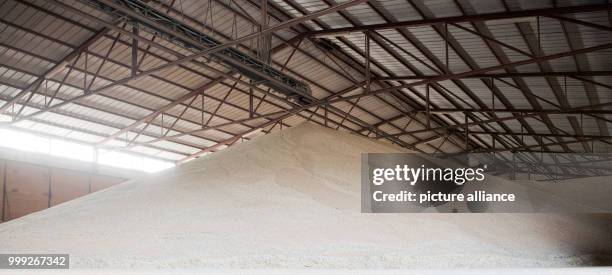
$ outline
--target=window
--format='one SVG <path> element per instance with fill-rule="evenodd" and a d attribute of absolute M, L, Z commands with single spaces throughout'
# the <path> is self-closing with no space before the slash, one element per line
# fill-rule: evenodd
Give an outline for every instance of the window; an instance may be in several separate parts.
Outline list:
<path fill-rule="evenodd" d="M 94 151 L 92 146 L 90 146 L 79 144 L 73 142 L 69 142 L 56 139 L 50 139 L 49 153 L 52 155 L 74 159 L 90 162 L 94 161 Z"/>
<path fill-rule="evenodd" d="M 95 159 L 95 148 L 89 145 L 53 138 L 45 137 L 10 129 L 6 129 L 0 128 L 0 146 L 20 150 L 46 154 L 89 162 L 96 162 L 105 165 L 127 169 L 139 170 L 151 173 L 160 171 L 175 166 L 172 162 L 160 160 L 139 155 L 109 150 L 99 149 L 97 159 Z"/>

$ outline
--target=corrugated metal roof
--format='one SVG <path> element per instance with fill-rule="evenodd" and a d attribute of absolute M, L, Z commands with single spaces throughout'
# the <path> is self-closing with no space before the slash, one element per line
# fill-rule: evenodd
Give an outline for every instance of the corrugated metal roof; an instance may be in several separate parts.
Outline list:
<path fill-rule="evenodd" d="M 193 62 L 184 63 L 100 92 L 50 111 L 18 122 L 17 126 L 47 134 L 95 143 L 146 117 L 183 96 L 228 73 L 235 79 L 226 79 L 204 91 L 204 105 L 201 96 L 191 97 L 164 112 L 163 128 L 161 114 L 151 119 L 151 124 L 134 140 L 138 145 L 164 136 L 172 136 L 201 129 L 203 123 L 212 126 L 249 118 L 249 79 L 244 77 L 236 84 L 239 74 L 216 60 L 198 58 Z M 528 59 L 532 56 L 547 55 L 610 43 L 612 35 L 600 29 L 541 17 L 539 21 L 529 18 L 448 25 L 448 34 L 443 24 L 381 30 L 371 33 L 370 46 L 371 76 L 376 77 L 408 77 L 437 75 L 446 70 L 455 73 L 496 66 L 505 60 L 512 62 Z M 472 14 L 501 12 L 552 7 L 550 1 L 497 0 L 491 1 L 461 1 L 441 0 L 419 1 L 380 0 L 354 6 L 281 31 L 273 35 L 271 66 L 308 84 L 315 99 L 338 96 L 355 96 L 365 92 L 365 35 L 360 32 L 341 34 L 337 37 L 298 37 L 299 32 Z M 0 4 L 0 101 L 3 105 L 102 29 L 103 25 L 75 12 L 68 11 L 43 0 L 7 0 Z M 492 108 L 492 95 L 497 109 L 533 109 L 556 110 L 561 107 L 558 98 L 566 99 L 570 108 L 611 102 L 612 76 L 576 77 L 527 77 L 519 79 L 505 76 L 494 79 L 465 78 L 441 81 L 430 87 L 431 108 L 470 109 Z M 54 96 L 53 105 L 66 101 L 131 76 L 132 38 L 115 30 L 108 30 L 75 60 L 44 81 L 30 101 L 26 95 L 4 113 L 10 117 L 26 103 L 21 115 L 30 115 L 42 109 Z M 411 112 L 425 110 L 426 87 L 422 85 L 408 89 L 404 88 L 385 94 L 335 103 L 328 110 L 329 127 L 366 135 L 375 127 L 378 135 L 401 134 L 392 141 L 407 146 L 437 133 L 423 132 L 410 136 L 402 132 L 424 129 L 426 118 L 419 112 L 417 120 L 409 124 Z M 229 41 L 257 30 L 260 10 L 254 1 L 209 1 L 181 0 L 169 8 L 166 1 L 150 1 L 149 5 L 221 41 Z M 217 143 L 256 129 L 271 119 L 257 119 L 170 139 L 128 149 L 136 152 L 169 159 L 178 160 Z M 520 66 L 510 70 L 497 70 L 488 73 L 530 73 L 546 71 L 611 71 L 610 49 Z M 473 131 L 512 131 L 518 134 L 528 128 L 537 133 L 577 134 L 570 121 L 581 115 L 548 114 L 521 120 L 508 120 L 469 127 Z M 194 52 L 143 28 L 139 35 L 154 42 L 155 46 L 140 42 L 138 52 L 139 71 L 151 70 Z M 328 0 L 275 0 L 270 2 L 270 26 L 343 2 Z M 267 94 L 268 87 L 254 83 L 254 115 L 276 113 L 296 106 L 279 93 Z M 588 114 L 579 119 L 583 134 L 607 136 L 608 115 L 600 115 L 598 119 Z M 283 120 L 283 125 L 292 126 L 307 120 L 324 125 L 325 108 L 313 108 Z M 70 0 L 65 3 L 131 33 L 132 25 L 113 22 L 113 18 L 78 0 Z M 588 12 L 565 16 L 604 26 L 611 26 L 607 12 Z M 447 114 L 435 114 L 431 120 L 433 127 L 464 123 L 464 116 L 460 111 Z M 417 146 L 423 150 L 431 151 L 439 146 L 443 150 L 463 150 L 462 139 L 454 137 L 443 144 L 439 141 Z M 420 79 L 372 81 L 371 90 L 414 82 Z M 490 135 L 473 135 L 472 142 L 485 147 L 492 145 Z M 244 53 L 256 57 L 256 43 L 246 42 L 237 47 Z M 569 1 L 556 1 L 559 7 L 598 4 L 596 1 Z M 473 112 L 469 116 L 469 123 L 492 119 L 487 113 Z M 128 139 L 136 137 L 146 124 L 146 120 L 127 133 Z M 125 146 L 125 134 L 116 140 L 108 142 L 107 146 Z M 527 145 L 537 144 L 538 140 L 528 136 Z M 503 117 L 513 115 L 507 112 L 496 116 Z M 295 46 L 285 45 L 286 39 Z"/>

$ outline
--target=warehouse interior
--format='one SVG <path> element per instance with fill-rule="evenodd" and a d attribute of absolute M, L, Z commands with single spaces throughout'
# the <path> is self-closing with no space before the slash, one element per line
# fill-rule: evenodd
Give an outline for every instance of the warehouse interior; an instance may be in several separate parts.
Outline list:
<path fill-rule="evenodd" d="M 590 167 L 589 163 L 610 161 L 612 108 L 612 2 L 606 0 L 122 0 L 0 0 L 0 179 L 2 183 L 0 235 L 0 253 L 69 250 L 75 266 L 131 268 L 155 267 L 278 268 L 541 267 L 610 265 L 612 261 L 612 216 L 516 215 L 402 215 L 400 225 L 387 215 L 359 216 L 360 154 L 379 152 L 460 153 L 496 153 L 526 181 L 545 180 L 576 185 L 576 194 L 593 197 L 594 204 L 606 204 L 612 167 Z M 541 164 L 538 155 L 585 153 L 589 158 L 555 158 L 551 166 Z M 116 258 L 107 242 L 116 239 L 127 259 Z M 262 228 L 279 220 L 278 230 Z M 469 253 L 483 257 L 479 262 L 465 256 Z M 373 238 L 374 232 L 386 232 L 388 237 Z M 410 236 L 396 233 L 403 230 L 417 232 Z M 79 239 L 84 236 L 97 236 L 85 243 Z M 579 187 L 587 181 L 598 188 Z M 252 247 L 239 248 L 252 238 Z M 48 230 L 53 238 L 38 233 Z M 224 249 L 209 251 L 208 246 Z"/>

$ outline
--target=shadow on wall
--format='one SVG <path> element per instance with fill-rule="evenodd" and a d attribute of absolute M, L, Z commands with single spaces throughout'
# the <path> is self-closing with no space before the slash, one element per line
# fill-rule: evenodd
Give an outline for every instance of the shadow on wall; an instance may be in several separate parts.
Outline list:
<path fill-rule="evenodd" d="M 79 171 L 17 161 L 0 159 L 0 215 L 0 222 L 8 221 L 80 197 L 109 187 L 122 182 L 127 179 L 93 173 L 89 171 Z"/>

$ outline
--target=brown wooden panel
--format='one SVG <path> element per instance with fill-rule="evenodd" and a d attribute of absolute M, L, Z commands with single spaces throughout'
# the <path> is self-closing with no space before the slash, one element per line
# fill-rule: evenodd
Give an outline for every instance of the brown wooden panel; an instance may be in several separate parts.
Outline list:
<path fill-rule="evenodd" d="M 6 174 L 6 188 L 7 192 L 6 203 L 6 220 L 13 219 L 37 211 L 47 208 L 49 201 L 49 186 L 50 180 L 49 175 L 50 169 L 45 167 L 24 163 L 8 161 L 7 165 Z"/>
<path fill-rule="evenodd" d="M 80 197 L 89 193 L 89 175 L 85 173 L 76 171 L 56 168 L 53 168 L 51 176 L 51 206 L 70 200 Z"/>
<path fill-rule="evenodd" d="M 125 179 L 115 177 L 98 175 L 94 175 L 91 179 L 91 192 L 95 192 L 109 187 L 125 181 Z"/>
<path fill-rule="evenodd" d="M 4 218 L 4 214 L 3 213 L 5 208 L 4 199 L 4 189 L 5 175 L 4 171 L 6 163 L 6 161 L 4 160 L 0 160 L 0 222 L 2 222 Z"/>

